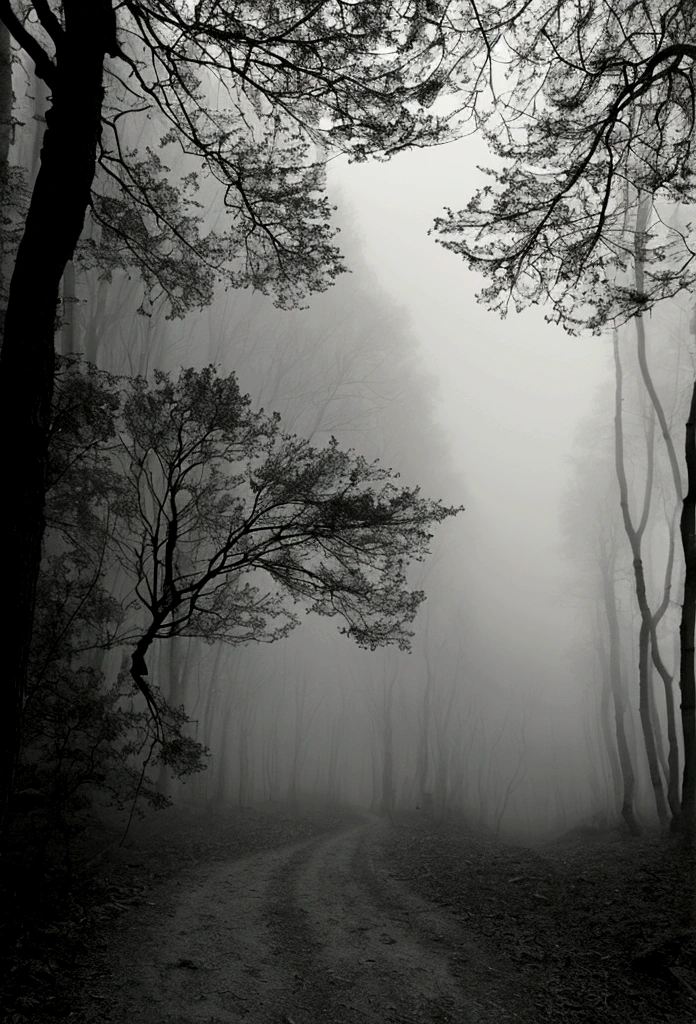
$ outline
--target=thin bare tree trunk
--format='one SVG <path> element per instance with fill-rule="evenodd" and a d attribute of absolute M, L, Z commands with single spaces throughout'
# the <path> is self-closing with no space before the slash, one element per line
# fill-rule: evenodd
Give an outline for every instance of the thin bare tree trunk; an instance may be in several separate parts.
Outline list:
<path fill-rule="evenodd" d="M 660 657 L 656 627 L 668 604 L 671 587 L 671 577 L 673 562 L 673 528 L 670 530 L 670 552 L 664 590 L 663 609 L 657 612 L 651 627 L 651 649 L 653 661 L 663 681 L 666 702 L 669 750 L 668 798 L 672 815 L 676 814 L 679 806 L 679 759 L 671 675 L 667 671 Z M 638 315 L 635 319 L 638 361 L 642 379 L 658 421 L 668 458 L 677 502 L 682 502 L 683 488 L 680 466 L 671 432 L 663 406 L 652 378 L 647 357 L 647 343 L 644 318 Z M 641 294 L 645 287 L 644 273 L 646 236 L 654 198 L 646 193 L 639 201 L 634 240 L 635 289 Z"/>
<path fill-rule="evenodd" d="M 183 642 L 181 637 L 174 635 L 168 639 L 160 642 L 159 665 L 158 675 L 160 679 L 168 678 L 168 688 L 166 694 L 167 703 L 172 707 L 178 707 L 185 702 L 185 682 L 187 678 L 192 646 L 195 642 L 192 638 L 188 638 L 185 656 L 183 652 Z M 161 761 L 158 777 L 158 789 L 165 795 L 169 795 L 171 787 L 171 773 L 167 764 Z"/>
<path fill-rule="evenodd" d="M 653 617 L 648 603 L 643 562 L 641 551 L 642 539 L 647 521 L 652 487 L 653 456 L 652 445 L 648 444 L 648 465 L 643 507 L 639 524 L 634 526 L 629 507 L 628 485 L 624 460 L 623 417 L 623 377 L 619 351 L 618 332 L 614 331 L 613 345 L 616 379 L 615 402 L 615 465 L 620 494 L 620 504 L 625 531 L 628 538 L 632 554 L 635 589 L 641 620 L 639 635 L 639 711 L 649 771 L 658 817 L 661 823 L 666 823 L 669 817 L 667 805 L 661 779 L 650 707 L 650 643 Z"/>
<path fill-rule="evenodd" d="M 635 835 L 640 831 L 634 812 L 635 786 L 635 777 L 625 730 L 625 707 L 620 658 L 620 635 L 613 576 L 613 560 L 609 565 L 603 560 L 602 565 L 603 593 L 609 631 L 609 676 L 614 706 L 614 724 L 618 754 L 623 784 L 621 814 L 629 830 Z"/>
<path fill-rule="evenodd" d="M 504 793 L 502 802 L 497 812 L 495 822 L 495 835 L 499 837 L 502 827 L 502 821 L 508 806 L 510 799 L 522 781 L 525 773 L 524 758 L 526 751 L 526 743 L 523 724 L 521 731 L 517 762 L 513 772 L 510 777 Z"/>
<path fill-rule="evenodd" d="M 662 774 L 669 791 L 669 768 L 660 726 L 659 714 L 656 703 L 653 683 L 652 678 L 652 671 L 650 668 L 650 674 L 651 678 L 649 691 L 650 713 L 653 724 L 657 757 Z"/>
<path fill-rule="evenodd" d="M 662 602 L 653 616 L 651 626 L 651 656 L 656 669 L 662 680 L 665 700 L 668 744 L 667 767 L 668 802 L 674 819 L 679 813 L 679 750 L 674 702 L 673 683 L 673 676 L 666 667 L 662 659 L 657 640 L 657 627 L 669 607 L 674 560 L 675 540 L 675 515 L 669 525 L 669 549 L 664 581 Z"/>
<path fill-rule="evenodd" d="M 308 741 L 310 737 L 312 724 L 325 697 L 321 696 L 308 716 L 306 712 L 307 692 L 307 679 L 303 678 L 302 684 L 295 689 L 295 724 L 293 754 L 287 793 L 287 801 L 293 811 L 297 811 L 299 807 L 300 781 L 306 758 Z"/>
<path fill-rule="evenodd" d="M 240 809 L 244 808 L 249 803 L 250 787 L 250 756 L 249 745 L 252 716 L 248 702 L 250 696 L 246 694 L 242 712 L 239 719 L 239 734 L 237 756 L 238 760 L 238 775 L 237 804 Z"/>
<path fill-rule="evenodd" d="M 435 735 L 437 751 L 435 761 L 434 780 L 432 792 L 434 813 L 437 820 L 444 820 L 448 807 L 449 771 L 450 760 L 447 742 L 447 726 L 451 719 L 454 700 L 454 688 L 452 685 L 446 702 L 440 698 L 436 709 L 435 720 Z"/>

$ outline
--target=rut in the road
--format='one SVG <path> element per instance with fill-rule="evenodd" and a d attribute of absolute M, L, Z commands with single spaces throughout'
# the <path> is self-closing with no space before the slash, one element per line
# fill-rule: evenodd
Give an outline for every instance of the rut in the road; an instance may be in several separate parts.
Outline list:
<path fill-rule="evenodd" d="M 519 994 L 519 983 L 506 976 L 503 961 L 492 963 L 478 948 L 474 937 L 440 910 L 422 900 L 399 883 L 381 857 L 381 837 L 387 825 L 376 820 L 299 851 L 268 892 L 275 935 L 284 935 L 296 969 L 291 1018 L 296 1024 L 318 1024 L 322 1022 L 456 1022 L 478 1024 L 518 1019 L 510 1008 Z"/>
<path fill-rule="evenodd" d="M 462 987 L 452 968 L 465 966 L 471 951 L 458 934 L 454 945 L 452 932 L 430 908 L 414 897 L 394 900 L 393 887 L 374 874 L 372 830 L 380 825 L 367 825 L 324 841 L 291 864 L 292 878 L 277 879 L 274 893 L 276 932 L 296 939 L 288 946 L 296 965 L 294 1020 L 299 1024 L 317 1021 L 444 1021 L 450 1019 L 480 1021 L 472 993 L 462 1016 Z M 381 887 L 381 899 L 375 898 Z"/>
<path fill-rule="evenodd" d="M 143 922 L 128 971 L 129 983 L 117 992 L 109 1014 L 102 1011 L 99 1019 L 140 1024 L 354 1024 L 446 1024 L 497 1024 L 515 1020 L 513 982 L 501 965 L 477 950 L 475 938 L 446 913 L 431 906 L 400 884 L 380 855 L 385 824 L 372 819 L 328 836 L 200 870 L 156 921 Z"/>

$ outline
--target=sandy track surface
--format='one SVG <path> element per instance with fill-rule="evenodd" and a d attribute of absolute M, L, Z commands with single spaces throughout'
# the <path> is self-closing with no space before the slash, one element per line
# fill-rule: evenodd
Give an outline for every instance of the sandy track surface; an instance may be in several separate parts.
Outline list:
<path fill-rule="evenodd" d="M 381 851 L 386 824 L 368 817 L 331 834 L 235 861 L 204 866 L 178 881 L 155 907 L 143 907 L 108 956 L 111 967 L 107 975 L 93 976 L 84 995 L 93 1012 L 86 1013 L 83 1020 L 122 1021 L 131 1024 L 233 1024 L 283 1024 L 437 1022 L 489 1024 L 518 1019 L 512 1009 L 519 994 L 519 975 L 507 968 L 503 954 L 495 961 L 478 949 L 475 936 L 452 915 L 415 895 L 392 872 Z"/>

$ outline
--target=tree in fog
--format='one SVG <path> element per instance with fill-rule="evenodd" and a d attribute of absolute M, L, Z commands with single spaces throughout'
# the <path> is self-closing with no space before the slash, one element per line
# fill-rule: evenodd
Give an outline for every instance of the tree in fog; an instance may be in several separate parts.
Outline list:
<path fill-rule="evenodd" d="M 317 449 L 304 440 L 281 432 L 280 417 L 251 410 L 249 399 L 241 394 L 234 375 L 222 378 L 210 367 L 202 371 L 182 370 L 176 382 L 160 371 L 151 385 L 143 378 L 121 381 L 91 368 L 87 374 L 120 409 L 111 439 L 94 438 L 110 476 L 108 490 L 93 516 L 106 504 L 111 515 L 110 544 L 133 586 L 133 597 L 124 603 L 125 622 L 118 631 L 119 641 L 132 645 L 131 677 L 148 702 L 161 742 L 166 742 L 168 708 L 148 676 L 146 658 L 155 642 L 182 635 L 231 644 L 270 642 L 286 635 L 299 621 L 295 606 L 341 621 L 341 631 L 367 649 L 393 644 L 407 650 L 412 635 L 408 627 L 425 595 L 408 584 L 407 567 L 428 554 L 431 528 L 460 511 L 421 497 L 417 489 L 397 486 L 395 474 L 331 442 Z M 60 386 L 81 392 L 82 371 L 77 361 Z"/>
<path fill-rule="evenodd" d="M 596 420 L 588 420 L 593 432 L 587 443 L 593 455 L 575 461 L 576 471 L 573 486 L 565 498 L 562 518 L 567 554 L 583 568 L 583 581 L 579 595 L 588 606 L 588 619 L 591 625 L 593 657 L 597 659 L 599 672 L 593 674 L 600 684 L 599 725 L 608 761 L 616 804 L 607 808 L 610 820 L 618 808 L 628 829 L 636 835 L 640 830 L 635 815 L 636 775 L 629 741 L 631 705 L 625 678 L 625 653 L 622 648 L 621 627 L 617 582 L 628 570 L 624 565 L 621 527 L 617 521 L 616 480 L 611 474 L 609 439 L 597 434 Z"/>
<path fill-rule="evenodd" d="M 671 436 L 671 424 L 684 402 L 680 385 L 682 369 L 691 377 L 688 361 L 683 368 L 683 344 L 673 344 L 674 322 L 661 320 L 650 325 L 638 319 L 613 333 L 614 364 L 613 423 L 609 410 L 588 422 L 587 455 L 577 462 L 577 479 L 564 516 L 570 554 L 582 557 L 587 568 L 583 594 L 594 604 L 589 618 L 602 688 L 599 719 L 614 781 L 621 775 L 622 815 L 632 829 L 636 826 L 633 810 L 636 773 L 640 782 L 644 766 L 648 772 L 652 807 L 663 821 L 668 817 L 664 787 L 673 822 L 680 817 L 680 756 L 677 715 L 674 704 L 673 677 L 679 668 L 678 641 L 673 607 L 679 582 L 676 534 L 681 492 L 681 472 Z M 631 696 L 637 697 L 645 757 L 631 757 L 624 720 L 630 714 Z M 609 738 L 609 705 L 614 704 L 615 738 Z M 636 671 L 638 685 L 626 691 L 626 679 Z M 630 664 L 635 642 L 635 670 Z M 669 655 L 676 640 L 673 660 Z"/>
<path fill-rule="evenodd" d="M 597 643 L 602 683 L 601 713 L 601 725 L 606 749 L 612 773 L 617 776 L 617 765 L 621 775 L 621 815 L 631 833 L 637 834 L 639 829 L 635 816 L 635 774 L 626 732 L 626 720 L 630 707 L 628 703 L 622 669 L 620 629 L 616 593 L 616 532 L 600 520 L 594 550 L 596 567 L 601 581 L 601 597 L 608 643 L 604 639 L 604 629 L 599 625 Z M 608 722 L 610 702 L 613 706 L 613 739 Z"/>
<path fill-rule="evenodd" d="M 642 315 L 658 301 L 690 288 L 696 279 L 691 225 L 675 215 L 676 204 L 693 204 L 692 148 L 695 120 L 693 5 L 680 0 L 663 7 L 657 17 L 651 3 L 542 3 L 510 4 L 484 12 L 482 26 L 490 45 L 478 67 L 481 76 L 489 75 L 488 106 L 479 98 L 487 91 L 483 82 L 475 100 L 479 126 L 500 163 L 463 211 L 449 210 L 435 222 L 438 240 L 489 279 L 479 298 L 499 313 L 543 303 L 550 318 L 571 332 L 620 324 L 634 317 L 641 349 Z M 680 687 L 685 760 L 680 810 L 686 823 L 692 822 L 696 811 L 696 688 L 693 663 L 696 584 L 694 515 L 689 502 L 683 505 L 681 535 L 688 580 L 682 610 Z M 648 374 L 643 375 L 674 470 L 676 455 Z M 498 83 L 494 60 L 505 57 L 507 84 Z M 654 781 L 656 777 L 646 709 L 643 718 Z M 686 466 L 696 464 L 687 429 Z M 694 494 L 696 483 L 687 480 L 688 494 Z"/>
<path fill-rule="evenodd" d="M 648 0 L 582 0 L 578 3 L 565 0 L 512 0 L 480 9 L 481 28 L 485 43 L 466 76 L 477 127 L 498 159 L 496 168 L 487 171 L 489 180 L 459 212 L 449 209 L 435 221 L 438 241 L 489 279 L 480 299 L 504 315 L 508 309 L 543 304 L 550 319 L 570 329 L 600 328 L 608 321 L 623 321 L 689 286 L 695 279 L 691 228 L 672 225 L 655 210 L 650 226 L 644 283 L 641 287 L 621 275 L 633 265 L 633 246 L 624 226 L 634 221 L 643 195 L 654 196 L 667 203 L 693 203 L 696 195 L 692 171 L 696 58 L 694 5 L 686 0 L 655 5 Z M 506 66 L 504 81 L 497 67 L 498 61 Z"/>
<path fill-rule="evenodd" d="M 640 715 L 652 787 L 654 791 L 658 816 L 663 823 L 668 819 L 658 760 L 659 736 L 659 722 L 655 721 L 652 706 L 654 699 L 652 691 L 651 660 L 663 681 L 667 714 L 669 749 L 668 797 L 671 813 L 676 816 L 679 811 L 678 752 L 672 691 L 672 678 L 661 657 L 657 628 L 669 605 L 674 561 L 674 536 L 671 528 L 664 583 L 659 607 L 653 611 L 648 594 L 643 553 L 643 540 L 649 517 L 654 483 L 654 417 L 650 414 L 646 434 L 646 476 L 642 503 L 637 520 L 631 511 L 624 450 L 623 407 L 623 374 L 620 357 L 618 334 L 614 331 L 615 389 L 615 463 L 623 525 L 631 550 L 635 592 L 641 621 L 638 648 Z"/>
<path fill-rule="evenodd" d="M 648 337 L 645 318 L 641 315 L 633 318 L 638 369 L 648 409 L 645 442 L 645 483 L 641 509 L 636 520 L 632 516 L 624 450 L 623 379 L 618 330 L 613 331 L 615 378 L 614 451 L 622 520 L 631 551 L 635 591 L 641 622 L 638 639 L 640 714 L 650 774 L 659 817 L 664 821 L 667 815 L 660 778 L 659 761 L 663 761 L 660 724 L 655 715 L 651 660 L 662 681 L 665 701 L 669 750 L 666 775 L 669 807 L 675 821 L 680 812 L 679 785 L 679 757 L 671 674 L 665 665 L 660 649 L 658 627 L 669 606 L 675 558 L 675 534 L 679 505 L 682 505 L 682 547 L 687 573 L 691 546 L 687 528 L 687 507 L 683 502 L 682 474 L 665 406 L 654 380 L 648 352 Z M 693 821 L 696 778 L 695 714 L 693 674 L 693 635 L 688 638 L 688 620 L 693 617 L 694 596 L 687 585 L 685 589 L 682 609 L 680 683 L 682 699 L 682 730 L 685 757 L 682 785 L 681 810 L 687 823 Z M 669 539 L 663 580 L 655 608 L 650 607 L 643 553 L 643 537 L 649 520 L 656 477 L 655 419 L 658 425 L 671 484 L 662 493 Z M 655 207 L 654 198 L 644 193 L 638 199 L 631 239 L 635 288 L 640 292 L 645 290 L 649 220 Z M 689 439 L 687 430 L 686 444 L 687 468 L 689 460 Z"/>
<path fill-rule="evenodd" d="M 441 64 L 452 60 L 436 16 L 414 1 L 395 8 L 330 0 L 302 9 L 283 4 L 155 3 L 138 0 L 15 4 L 0 0 L 0 20 L 51 95 L 41 156 L 9 286 L 0 369 L 0 400 L 6 444 L 5 469 L 13 484 L 12 500 L 3 504 L 2 532 L 8 548 L 4 574 L 13 598 L 6 620 L 3 788 L 3 814 L 16 758 L 42 535 L 47 441 L 53 383 L 55 314 L 62 275 L 74 254 L 109 273 L 120 266 L 139 271 L 148 289 L 166 295 L 172 315 L 209 303 L 216 278 L 274 293 L 280 303 L 293 304 L 305 293 L 326 288 L 342 269 L 323 186 L 323 167 L 314 154 L 316 146 L 362 158 L 442 141 L 448 126 L 423 107 L 442 88 Z M 201 172 L 218 186 L 218 200 L 228 217 L 224 228 L 212 229 L 201 220 L 197 189 Z M 153 146 L 138 152 L 129 141 L 146 118 L 160 129 Z M 169 153 L 182 169 L 173 175 L 165 162 Z M 78 245 L 89 210 L 90 234 Z"/>

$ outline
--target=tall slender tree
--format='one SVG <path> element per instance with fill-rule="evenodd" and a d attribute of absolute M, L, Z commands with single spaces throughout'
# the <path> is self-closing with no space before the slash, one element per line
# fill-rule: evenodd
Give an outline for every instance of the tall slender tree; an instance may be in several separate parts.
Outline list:
<path fill-rule="evenodd" d="M 629 830 L 634 834 L 639 831 L 634 812 L 635 788 L 635 775 L 626 733 L 626 705 L 625 686 L 621 671 L 621 655 L 620 632 L 615 587 L 615 552 L 601 542 L 599 566 L 602 580 L 602 595 L 608 627 L 609 643 L 609 652 L 608 663 L 603 668 L 608 674 L 608 682 L 614 706 L 614 728 L 622 781 L 621 814 Z"/>
<path fill-rule="evenodd" d="M 643 503 L 638 523 L 635 523 L 629 505 L 629 492 L 625 466 L 623 420 L 623 373 L 620 359 L 618 333 L 614 331 L 614 356 L 616 380 L 615 399 L 615 463 L 620 495 L 620 505 L 624 527 L 631 549 L 636 594 L 640 615 L 639 650 L 639 678 L 640 716 L 648 764 L 658 815 L 663 824 L 669 818 L 659 768 L 651 708 L 650 649 L 653 616 L 649 605 L 642 552 L 642 542 L 648 519 L 653 482 L 653 464 L 652 441 L 649 442 L 648 462 Z"/>

